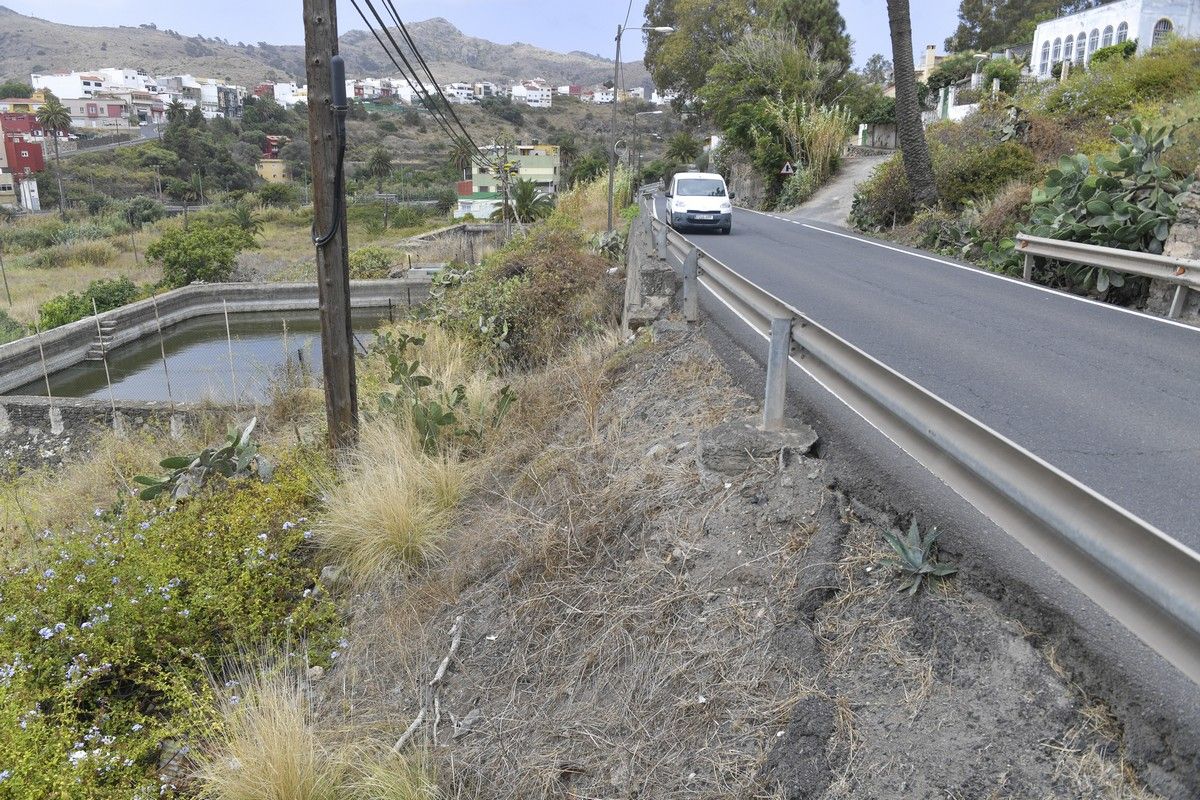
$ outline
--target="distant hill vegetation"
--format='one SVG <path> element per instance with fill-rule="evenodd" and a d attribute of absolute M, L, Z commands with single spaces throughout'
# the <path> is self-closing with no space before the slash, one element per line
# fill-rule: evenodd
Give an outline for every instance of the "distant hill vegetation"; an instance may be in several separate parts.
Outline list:
<path fill-rule="evenodd" d="M 0 5 L 0 77 L 27 81 L 32 72 L 57 72 L 113 66 L 140 68 L 152 74 L 188 73 L 252 86 L 264 80 L 304 80 L 303 46 L 237 42 L 184 34 L 151 26 L 89 27 L 66 25 L 23 15 Z M 437 18 L 410 24 L 409 29 L 439 82 L 481 80 L 510 81 L 541 76 L 552 82 L 590 84 L 612 79 L 613 62 L 582 52 L 559 53 L 520 43 L 505 45 L 466 35 L 445 19 Z M 341 48 L 350 77 L 394 75 L 397 71 L 369 32 L 348 29 L 341 38 Z M 625 86 L 649 86 L 649 75 L 640 62 L 625 64 Z"/>

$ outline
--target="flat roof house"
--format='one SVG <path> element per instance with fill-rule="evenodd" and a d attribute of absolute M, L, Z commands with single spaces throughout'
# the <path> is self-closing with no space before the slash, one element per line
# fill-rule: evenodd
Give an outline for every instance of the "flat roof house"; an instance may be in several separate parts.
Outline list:
<path fill-rule="evenodd" d="M 1049 78 L 1058 63 L 1069 62 L 1075 67 L 1085 67 L 1095 50 L 1130 40 L 1137 40 L 1139 53 L 1160 43 L 1169 36 L 1200 37 L 1200 0 L 1119 0 L 1107 4 L 1038 24 L 1035 34 L 1031 58 L 1031 69 L 1038 78 Z"/>

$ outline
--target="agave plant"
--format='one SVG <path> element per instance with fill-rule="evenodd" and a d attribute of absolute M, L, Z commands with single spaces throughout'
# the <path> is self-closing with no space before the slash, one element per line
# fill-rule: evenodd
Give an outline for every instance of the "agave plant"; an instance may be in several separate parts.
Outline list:
<path fill-rule="evenodd" d="M 907 591 L 910 596 L 915 595 L 923 583 L 934 577 L 944 577 L 957 572 L 957 567 L 938 560 L 936 554 L 936 540 L 940 534 L 936 527 L 931 527 L 923 536 L 917 523 L 914 519 L 906 536 L 898 531 L 884 532 L 883 536 L 897 556 L 885 559 L 883 564 L 897 568 L 902 574 L 902 581 L 898 591 Z"/>
<path fill-rule="evenodd" d="M 193 494 L 211 478 L 218 475 L 225 478 L 256 476 L 267 481 L 271 474 L 271 468 L 267 461 L 257 453 L 257 447 L 250 439 L 256 424 L 256 418 L 252 418 L 244 428 L 230 426 L 225 442 L 219 447 L 207 448 L 199 453 L 170 457 L 161 461 L 159 466 L 171 472 L 161 477 L 139 475 L 134 478 L 135 482 L 146 487 L 140 492 L 139 497 L 144 500 L 152 500 L 164 493 L 170 492 L 173 499 L 183 499 Z"/>

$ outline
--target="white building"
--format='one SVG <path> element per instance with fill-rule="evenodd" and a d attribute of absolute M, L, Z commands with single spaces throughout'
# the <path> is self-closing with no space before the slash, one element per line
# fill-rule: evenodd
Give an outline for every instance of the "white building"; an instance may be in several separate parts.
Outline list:
<path fill-rule="evenodd" d="M 1200 0 L 1119 0 L 1107 4 L 1039 24 L 1035 32 L 1031 60 L 1031 69 L 1038 78 L 1048 78 L 1058 63 L 1071 62 L 1073 67 L 1084 67 L 1090 60 L 1092 53 L 1101 48 L 1129 40 L 1137 40 L 1139 53 L 1145 51 L 1172 34 L 1184 37 L 1200 37 Z"/>
<path fill-rule="evenodd" d="M 627 91 L 627 98 L 645 101 L 645 89 L 642 87 L 635 87 Z"/>
<path fill-rule="evenodd" d="M 47 90 L 60 98 L 70 98 L 79 99 L 93 96 L 105 89 L 105 81 L 104 76 L 98 72 L 76 72 L 61 74 L 30 74 L 31 84 L 34 91 Z"/>
<path fill-rule="evenodd" d="M 492 82 L 482 81 L 473 84 L 473 92 L 475 99 L 480 100 L 496 97 L 503 93 L 502 89 Z"/>
<path fill-rule="evenodd" d="M 599 87 L 589 93 L 585 93 L 582 98 L 584 102 L 589 102 L 597 104 L 605 104 L 614 103 L 615 95 L 614 89 Z"/>
<path fill-rule="evenodd" d="M 656 106 L 665 106 L 670 104 L 678 97 L 678 93 L 674 92 L 668 92 L 661 95 L 656 89 L 651 96 L 650 102 Z"/>
<path fill-rule="evenodd" d="M 445 96 L 448 102 L 455 104 L 468 104 L 476 101 L 474 87 L 470 84 L 460 82 L 456 82 L 442 86 L 442 92 Z"/>
<path fill-rule="evenodd" d="M 511 89 L 511 97 L 514 102 L 522 103 L 535 108 L 552 108 L 553 91 L 550 87 L 535 81 L 526 81 L 520 84 L 513 85 Z"/>

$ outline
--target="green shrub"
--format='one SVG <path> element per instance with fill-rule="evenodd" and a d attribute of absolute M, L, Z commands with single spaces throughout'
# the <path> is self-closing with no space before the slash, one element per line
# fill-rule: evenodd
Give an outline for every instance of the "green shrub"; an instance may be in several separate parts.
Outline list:
<path fill-rule="evenodd" d="M 811 197 L 819 186 L 808 169 L 801 167 L 785 181 L 779 196 L 778 205 L 779 209 L 788 209 L 793 208 L 805 202 Z"/>
<path fill-rule="evenodd" d="M 291 207 L 297 204 L 297 194 L 295 189 L 291 184 L 283 183 L 269 183 L 260 187 L 257 191 L 258 198 L 265 207 Z"/>
<path fill-rule="evenodd" d="M 23 337 L 26 332 L 24 326 L 12 319 L 6 311 L 0 309 L 0 344 L 11 342 Z"/>
<path fill-rule="evenodd" d="M 139 228 L 143 225 L 161 220 L 165 214 L 163 206 L 152 198 L 143 196 L 132 198 L 121 210 L 121 215 L 131 223 Z"/>
<path fill-rule="evenodd" d="M 101 279 L 91 282 L 85 291 L 79 295 L 74 292 L 59 295 L 44 303 L 39 308 L 39 328 L 44 331 L 91 316 L 94 309 L 102 313 L 138 300 L 142 293 L 134 283 L 125 276 L 115 279 Z"/>
<path fill-rule="evenodd" d="M 157 772 L 165 741 L 181 742 L 210 730 L 213 706 L 210 676 L 221 678 L 228 660 L 239 655 L 239 648 L 306 643 L 311 663 L 328 665 L 336 650 L 336 611 L 332 602 L 307 592 L 318 576 L 304 522 L 313 509 L 315 491 L 307 472 L 292 461 L 279 469 L 273 482 L 241 481 L 172 507 L 133 505 L 116 514 L 97 511 L 96 518 L 73 531 L 42 533 L 30 561 L 0 567 L 5 615 L 0 622 L 0 764 L 4 765 L 3 796 L 17 800 L 76 796 L 104 800 L 168 796 L 170 786 L 160 791 Z"/>
<path fill-rule="evenodd" d="M 1174 39 L 1135 58 L 1126 59 L 1114 58 L 1104 62 L 1092 64 L 1089 69 L 1073 72 L 1066 82 L 1052 86 L 1040 96 L 1041 109 L 1074 118 L 1111 116 L 1132 108 L 1136 103 L 1169 101 L 1194 92 L 1200 70 L 1200 40 Z"/>
<path fill-rule="evenodd" d="M 960 208 L 966 201 L 989 197 L 1011 180 L 1031 178 L 1035 170 L 1035 160 L 1030 149 L 1013 141 L 996 143 L 992 142 L 941 141 L 931 137 L 930 148 L 939 195 L 942 203 L 952 209 Z"/>
<path fill-rule="evenodd" d="M 1117 59 L 1127 60 L 1133 57 L 1137 49 L 1137 40 L 1127 40 L 1127 41 L 1098 49 L 1090 56 L 1090 62 L 1094 65 Z"/>
<path fill-rule="evenodd" d="M 77 266 L 102 266 L 112 261 L 117 255 L 117 249 L 107 241 L 79 241 L 66 244 L 60 244 L 37 251 L 29 262 L 34 268 L 50 269 Z"/>
<path fill-rule="evenodd" d="M 1000 79 L 1000 91 L 1009 95 L 1015 94 L 1020 84 L 1021 74 L 1021 64 L 1006 58 L 988 60 L 984 65 L 982 72 L 984 80 L 983 88 L 990 93 L 994 80 Z"/>
<path fill-rule="evenodd" d="M 490 349 L 496 347 L 508 361 L 521 364 L 542 364 L 580 334 L 605 329 L 617 319 L 615 288 L 607 276 L 609 261 L 587 252 L 585 237 L 573 223 L 551 221 L 534 225 L 527 234 L 513 239 L 505 248 L 489 256 L 479 268 L 464 273 L 444 272 L 436 289 L 433 314 L 452 329 Z"/>
<path fill-rule="evenodd" d="M 401 263 L 401 256 L 400 252 L 392 248 L 376 246 L 369 246 L 353 250 L 349 257 L 350 278 L 359 280 L 387 278 L 393 268 Z"/>
<path fill-rule="evenodd" d="M 253 234 L 237 226 L 227 225 L 216 227 L 198 222 L 186 229 L 180 228 L 169 231 L 145 250 L 147 258 L 160 261 L 163 266 L 164 282 L 170 287 L 181 287 L 196 281 L 209 282 L 227 281 L 232 276 L 237 254 L 243 250 L 256 246 Z"/>
<path fill-rule="evenodd" d="M 858 229 L 876 231 L 893 228 L 910 220 L 914 212 L 914 204 L 903 165 L 902 154 L 898 154 L 876 167 L 868 180 L 859 185 L 852 202 L 851 221 Z"/>

